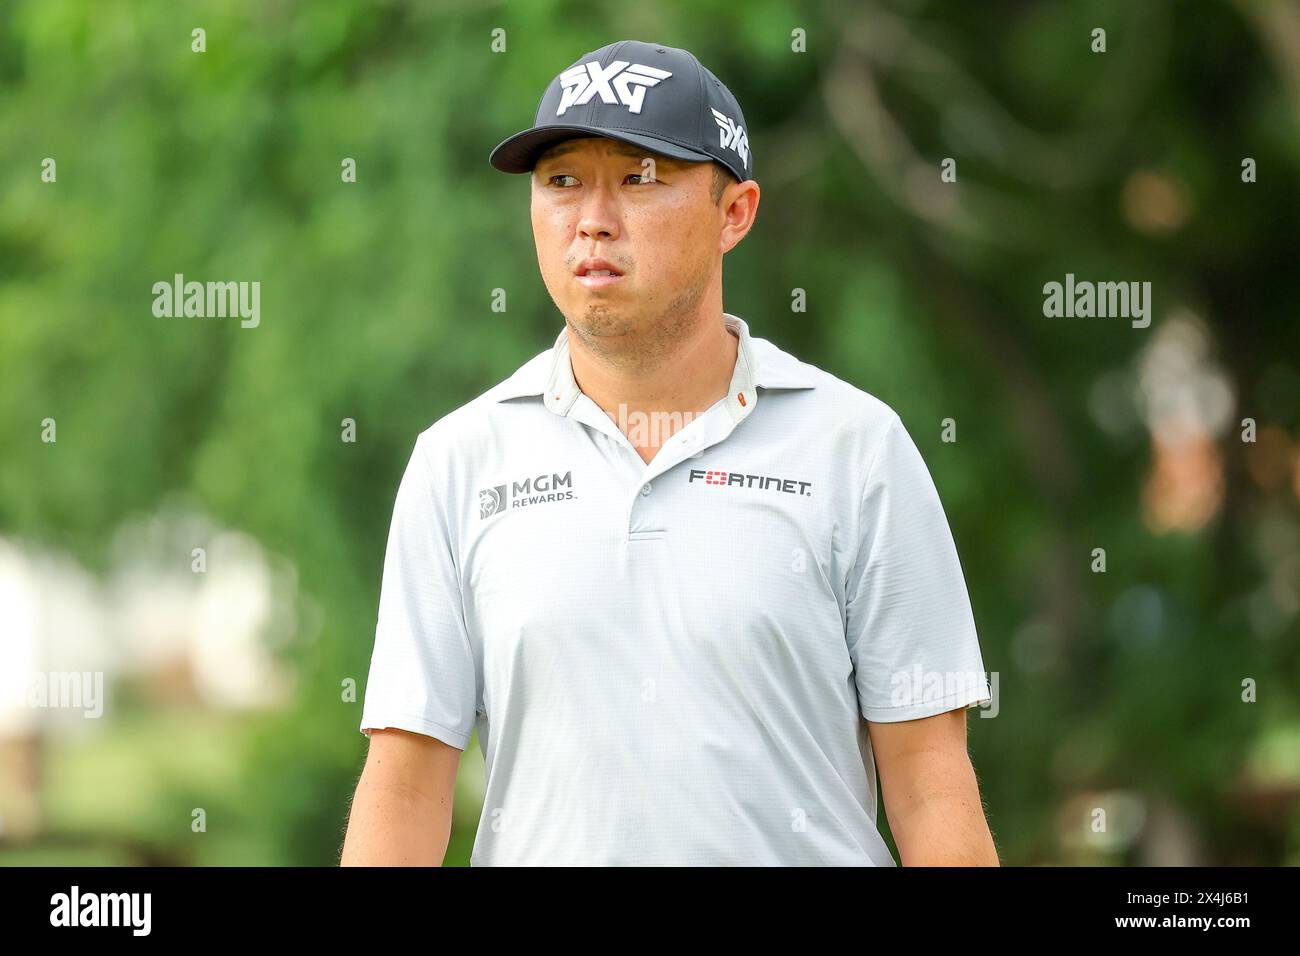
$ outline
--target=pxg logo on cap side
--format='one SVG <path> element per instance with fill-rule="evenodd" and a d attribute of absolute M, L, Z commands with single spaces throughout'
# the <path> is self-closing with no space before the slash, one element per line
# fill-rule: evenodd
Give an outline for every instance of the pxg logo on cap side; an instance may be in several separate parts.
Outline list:
<path fill-rule="evenodd" d="M 746 169 L 749 169 L 749 150 L 747 136 L 743 127 L 738 125 L 730 118 L 715 108 L 709 107 L 720 130 L 719 140 L 722 148 L 730 148 L 740 157 Z"/>
<path fill-rule="evenodd" d="M 563 115 L 569 107 L 585 105 L 598 93 L 605 104 L 620 103 L 634 113 L 640 113 L 646 89 L 673 75 L 670 71 L 616 59 L 604 68 L 596 61 L 590 61 L 570 68 L 561 73 L 559 79 L 564 90 L 556 115 Z"/>

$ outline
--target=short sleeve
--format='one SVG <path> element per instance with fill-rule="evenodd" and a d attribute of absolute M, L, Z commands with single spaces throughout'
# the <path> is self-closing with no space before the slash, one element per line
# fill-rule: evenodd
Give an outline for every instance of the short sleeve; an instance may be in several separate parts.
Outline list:
<path fill-rule="evenodd" d="M 877 445 L 862 491 L 859 547 L 846 587 L 846 635 L 862 716 L 871 721 L 890 722 L 917 719 L 991 700 L 969 598 L 953 538 L 932 479 L 913 441 L 896 414 Z"/>
<path fill-rule="evenodd" d="M 479 697 L 475 661 L 465 626 L 461 593 L 445 513 L 422 439 L 417 441 L 397 491 L 385 556 L 376 631 L 360 730 L 368 735 L 375 728 L 397 728 L 431 736 L 464 751 L 469 742 Z"/>

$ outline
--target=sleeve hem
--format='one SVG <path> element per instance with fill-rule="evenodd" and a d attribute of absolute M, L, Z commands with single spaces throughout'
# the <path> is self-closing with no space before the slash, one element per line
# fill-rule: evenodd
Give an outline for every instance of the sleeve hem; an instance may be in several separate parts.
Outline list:
<path fill-rule="evenodd" d="M 960 708 L 965 708 L 992 701 L 991 694 L 986 683 L 982 689 L 968 690 L 939 699 L 929 700 L 898 706 L 861 707 L 861 714 L 865 719 L 875 722 L 898 722 L 933 716 Z"/>
<path fill-rule="evenodd" d="M 404 730 L 432 737 L 463 751 L 468 745 L 471 734 L 456 731 L 422 717 L 406 714 L 389 714 L 376 717 L 363 717 L 359 731 L 369 737 L 368 730 L 391 728 Z"/>

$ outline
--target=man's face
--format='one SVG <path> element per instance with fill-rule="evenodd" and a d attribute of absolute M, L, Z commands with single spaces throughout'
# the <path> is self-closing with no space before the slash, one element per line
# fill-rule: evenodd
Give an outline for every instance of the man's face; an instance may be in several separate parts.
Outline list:
<path fill-rule="evenodd" d="M 540 270 L 552 298 L 567 320 L 599 347 L 599 338 L 665 332 L 664 323 L 688 324 L 714 281 L 720 284 L 721 255 L 742 237 L 750 222 L 738 230 L 726 211 L 735 184 L 730 184 L 721 204 L 713 201 L 713 163 L 677 161 L 603 136 L 563 141 L 542 154 L 532 172 L 531 216 Z M 608 277 L 585 275 L 588 259 L 604 259 L 617 274 Z"/>

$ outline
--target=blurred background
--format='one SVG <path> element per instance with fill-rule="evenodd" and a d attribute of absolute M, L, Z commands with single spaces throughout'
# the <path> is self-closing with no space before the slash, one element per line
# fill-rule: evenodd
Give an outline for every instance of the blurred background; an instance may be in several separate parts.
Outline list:
<path fill-rule="evenodd" d="M 538 276 L 528 217 L 528 180 L 490 169 L 488 150 L 529 123 L 547 82 L 585 52 L 627 37 L 687 47 L 729 85 L 744 107 L 763 199 L 755 230 L 726 260 L 725 306 L 760 336 L 872 393 L 898 410 L 934 475 L 962 558 L 987 668 L 997 673 L 997 717 L 968 712 L 972 755 L 1003 862 L 1014 864 L 1300 864 L 1300 333 L 1297 328 L 1300 144 L 1300 4 L 1267 0 L 1163 2 L 647 2 L 626 4 L 259 0 L 162 4 L 12 0 L 0 4 L 0 864 L 335 864 L 367 741 L 358 730 L 392 499 L 417 433 L 551 345 L 563 322 Z M 1066 278 L 1152 283 L 1151 322 L 1044 316 L 1044 286 Z M 185 279 L 260 282 L 260 320 L 155 316 L 153 283 Z M 476 740 L 463 757 L 448 863 L 467 863 L 482 799 L 483 764 Z"/>

